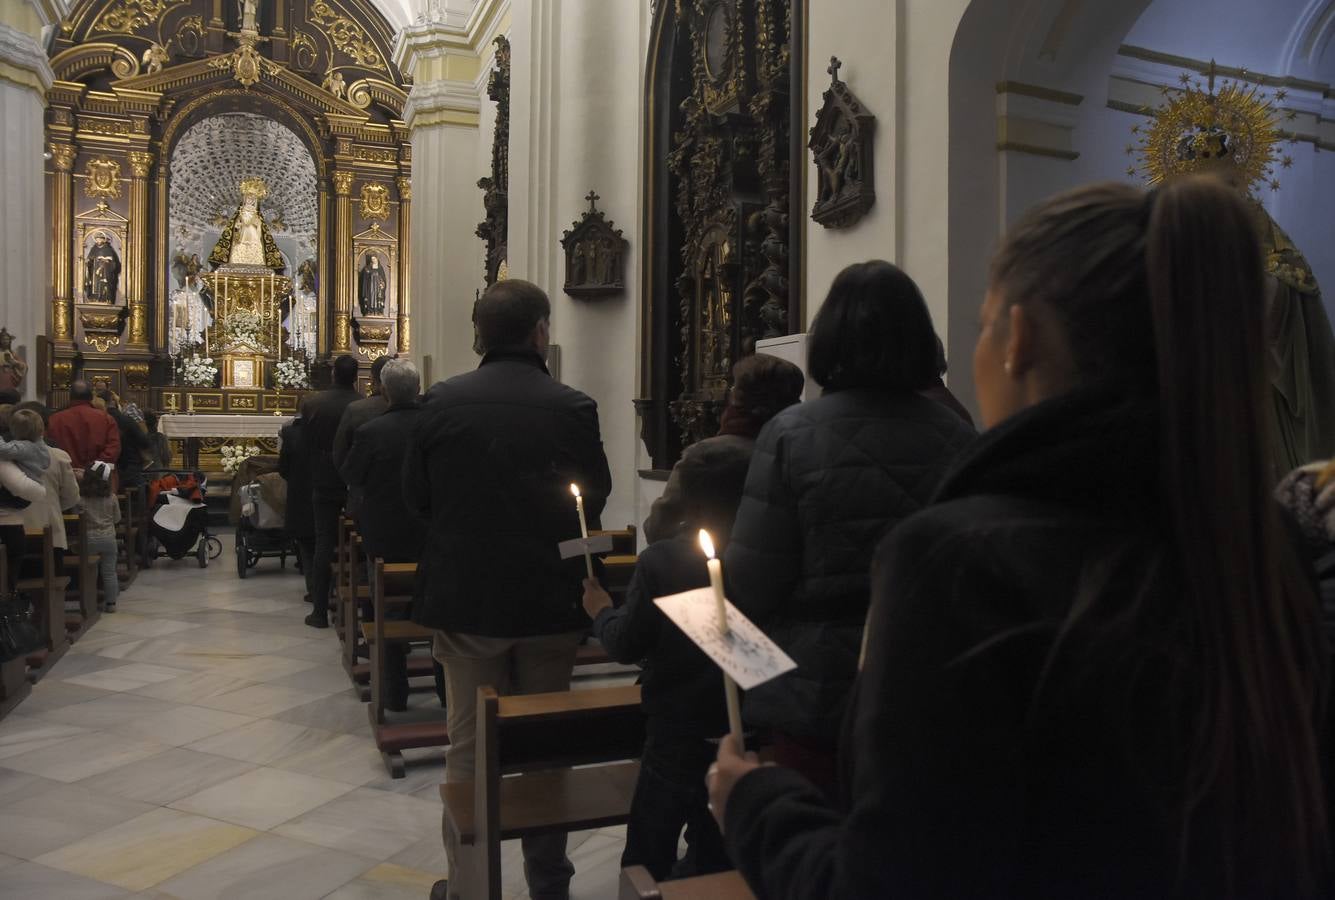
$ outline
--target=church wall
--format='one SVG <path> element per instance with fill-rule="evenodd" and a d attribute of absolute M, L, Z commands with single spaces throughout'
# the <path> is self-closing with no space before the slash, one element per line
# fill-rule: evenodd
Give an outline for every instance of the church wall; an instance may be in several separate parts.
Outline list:
<path fill-rule="evenodd" d="M 640 92 L 647 13 L 639 4 L 614 4 L 599 0 L 518 0 L 513 5 L 513 44 L 509 256 L 510 276 L 534 281 L 547 291 L 553 302 L 552 340 L 561 347 L 561 380 L 589 394 L 598 404 L 602 435 L 613 478 L 613 492 L 602 518 L 606 527 L 620 527 L 639 520 L 637 463 L 640 449 L 634 403 L 638 370 L 636 358 L 640 244 L 638 238 Z M 589 206 L 585 197 L 592 188 L 599 195 L 598 206 L 631 243 L 623 294 L 592 300 L 575 300 L 564 293 L 564 254 L 558 239 Z"/>
<path fill-rule="evenodd" d="M 37 92 L 0 79 L 0 120 L 5 123 L 0 139 L 0 189 L 5 213 L 0 219 L 0 270 L 3 274 L 3 314 L 0 322 L 14 337 L 13 349 L 30 365 L 30 373 L 21 386 L 25 399 L 33 399 L 36 380 L 36 334 L 45 333 L 45 298 L 48 283 L 45 260 L 50 253 L 43 224 L 46 220 L 43 169 L 43 106 Z"/>
<path fill-rule="evenodd" d="M 849 227 L 828 229 L 810 219 L 811 205 L 818 192 L 818 171 L 809 149 L 803 151 L 806 170 L 806 197 L 794 201 L 794 214 L 805 217 L 805 253 L 804 320 L 808 326 L 818 310 L 835 275 L 847 265 L 875 258 L 894 260 L 898 257 L 896 210 L 897 206 L 898 92 L 898 68 L 901 56 L 896 47 L 901 3 L 882 0 L 855 4 L 840 0 L 812 0 L 808 22 L 806 98 L 807 120 L 801 131 L 805 137 L 823 103 L 823 95 L 830 85 L 828 66 L 833 55 L 842 61 L 839 76 L 877 119 L 874 146 L 875 204 L 861 220 Z"/>

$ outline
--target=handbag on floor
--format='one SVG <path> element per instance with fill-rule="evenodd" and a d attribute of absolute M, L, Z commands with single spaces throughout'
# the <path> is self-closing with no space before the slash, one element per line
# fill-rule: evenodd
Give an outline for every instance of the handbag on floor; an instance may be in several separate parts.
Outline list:
<path fill-rule="evenodd" d="M 16 658 L 25 657 L 39 648 L 42 643 L 42 636 L 32 620 L 32 611 L 30 603 L 19 593 L 0 594 L 0 662 L 8 662 Z"/>

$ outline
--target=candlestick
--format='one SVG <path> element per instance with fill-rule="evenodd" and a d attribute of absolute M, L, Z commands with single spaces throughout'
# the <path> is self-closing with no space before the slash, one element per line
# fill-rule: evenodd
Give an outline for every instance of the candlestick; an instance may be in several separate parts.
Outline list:
<path fill-rule="evenodd" d="M 594 576 L 590 552 L 587 542 L 589 537 L 585 515 L 582 495 L 577 485 L 572 483 L 570 489 L 575 498 L 581 532 L 581 536 L 585 542 L 585 555 L 587 575 L 591 580 Z"/>
<path fill-rule="evenodd" d="M 730 631 L 727 621 L 721 562 L 716 557 L 714 545 L 708 531 L 701 529 L 699 533 L 699 543 L 707 558 L 707 568 L 716 604 L 717 622 L 721 635 L 728 636 Z M 730 730 L 739 747 L 744 747 L 744 739 L 740 713 L 740 705 L 738 688 L 734 680 L 726 672 L 723 673 L 726 703 Z"/>

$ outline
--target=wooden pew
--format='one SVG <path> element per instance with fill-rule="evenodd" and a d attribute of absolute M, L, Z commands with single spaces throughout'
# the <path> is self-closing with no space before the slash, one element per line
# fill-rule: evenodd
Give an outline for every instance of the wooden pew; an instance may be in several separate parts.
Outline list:
<path fill-rule="evenodd" d="M 643 866 L 634 866 L 622 870 L 618 900 L 695 900 L 700 897 L 712 900 L 755 900 L 754 895 L 738 872 L 733 871 L 657 883 Z"/>
<path fill-rule="evenodd" d="M 415 563 L 386 563 L 377 557 L 374 564 L 371 587 L 371 621 L 361 622 L 360 627 L 370 654 L 370 695 L 368 715 L 375 740 L 387 768 L 393 778 L 403 778 L 406 770 L 402 750 L 447 746 L 448 736 L 443 716 L 429 721 L 388 723 L 386 716 L 386 693 L 385 648 L 390 645 L 431 645 L 435 631 L 405 620 L 387 620 L 387 612 L 410 604 L 417 568 Z M 410 657 L 409 678 L 419 674 L 431 674 L 430 657 L 418 657 L 426 661 L 425 672 L 414 671 Z"/>
<path fill-rule="evenodd" d="M 62 573 L 71 578 L 66 595 L 67 602 L 73 600 L 77 602 L 85 631 L 100 618 L 98 565 L 100 560 L 99 554 L 89 552 L 87 543 L 88 531 L 87 516 L 82 513 L 64 515 L 68 547 L 64 559 Z"/>
<path fill-rule="evenodd" d="M 0 664 L 0 720 L 31 693 L 31 685 L 27 676 L 27 659 L 21 655 L 9 661 Z M 0 585 L 8 585 L 7 560 L 4 554 L 0 554 Z"/>
<path fill-rule="evenodd" d="M 66 619 L 64 597 L 69 577 L 55 573 L 53 536 L 49 525 L 40 530 L 25 530 L 25 559 L 36 559 L 40 574 L 30 578 L 20 578 L 17 583 L 18 590 L 29 597 L 45 645 L 27 658 L 29 680 L 35 682 L 45 675 L 69 648 L 71 639 Z"/>
<path fill-rule="evenodd" d="M 626 822 L 639 770 L 638 757 L 643 745 L 644 725 L 638 685 L 554 693 L 499 697 L 491 687 L 478 688 L 477 737 L 474 781 L 441 784 L 440 792 L 445 807 L 443 827 L 457 865 L 448 882 L 450 897 L 499 899 L 501 895 L 500 842 L 532 835 L 590 829 Z"/>

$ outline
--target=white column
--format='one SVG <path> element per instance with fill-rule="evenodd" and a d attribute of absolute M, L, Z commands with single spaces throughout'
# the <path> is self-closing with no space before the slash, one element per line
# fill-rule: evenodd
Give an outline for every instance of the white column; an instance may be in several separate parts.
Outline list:
<path fill-rule="evenodd" d="M 64 3 L 31 3 L 26 0 L 0 0 L 0 121 L 5 122 L 0 138 L 0 194 L 5 212 L 0 218 L 0 267 L 5 289 L 0 294 L 0 323 L 14 335 L 14 348 L 31 366 L 22 388 L 26 399 L 34 396 L 37 334 L 46 334 L 51 252 L 45 205 L 43 109 L 53 75 L 40 42 L 44 29 L 56 23 L 65 10 Z"/>
<path fill-rule="evenodd" d="M 401 70 L 415 81 L 403 114 L 411 133 L 413 224 L 410 240 L 413 295 L 411 353 L 434 382 L 476 367 L 471 316 L 475 290 L 484 285 L 484 247 L 474 230 L 484 214 L 478 180 L 486 171 L 477 169 L 480 142 L 490 146 L 490 133 L 482 134 L 479 125 L 480 97 L 479 80 L 483 65 L 463 29 L 443 21 L 410 26 L 400 34 L 396 58 Z"/>

